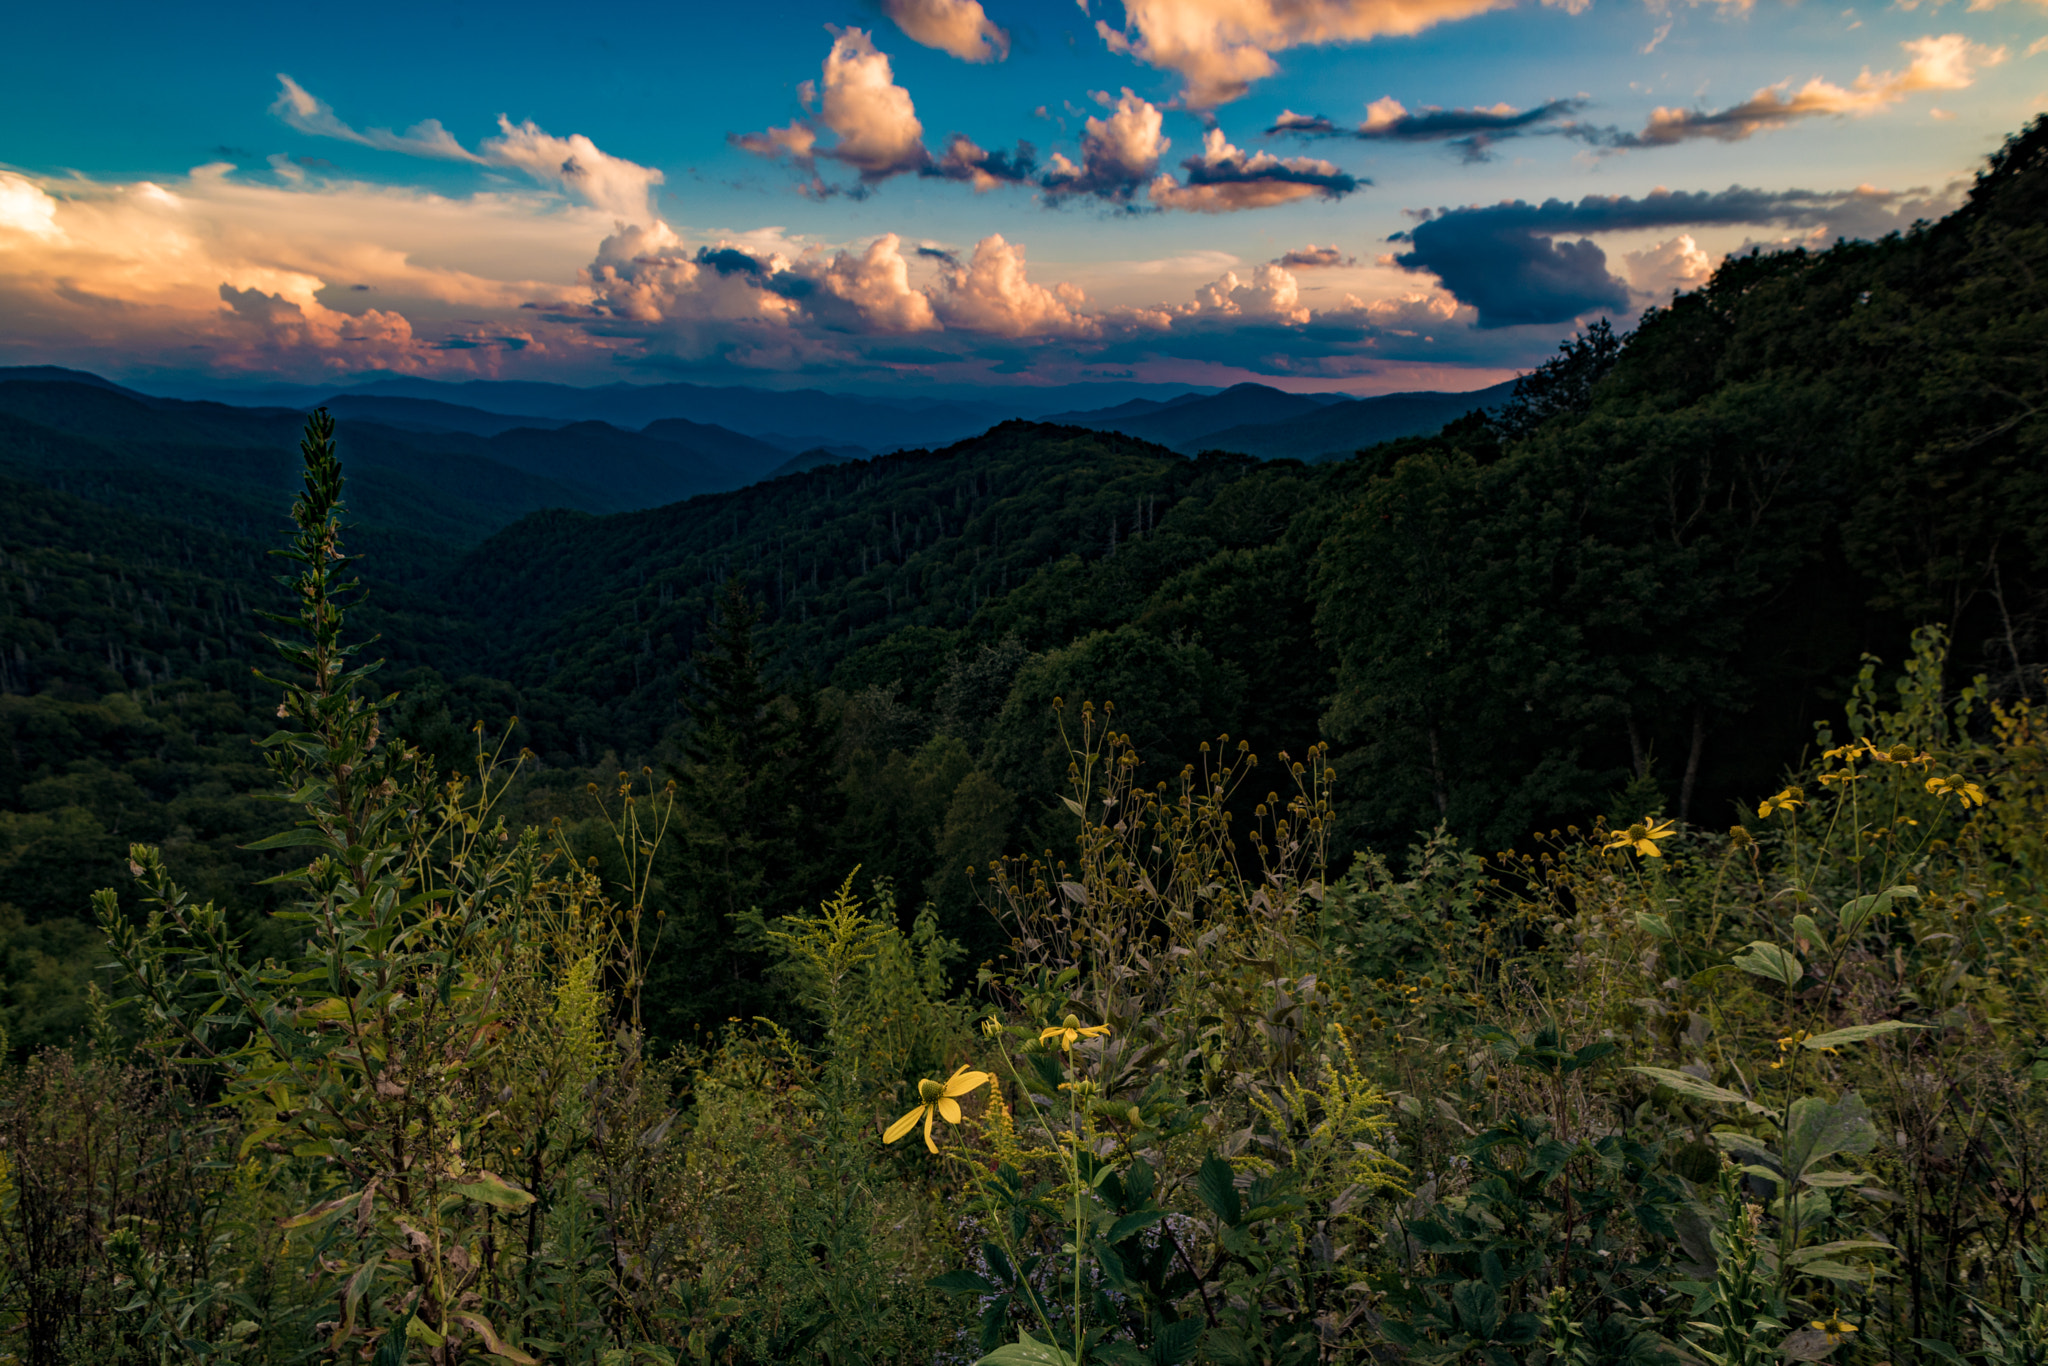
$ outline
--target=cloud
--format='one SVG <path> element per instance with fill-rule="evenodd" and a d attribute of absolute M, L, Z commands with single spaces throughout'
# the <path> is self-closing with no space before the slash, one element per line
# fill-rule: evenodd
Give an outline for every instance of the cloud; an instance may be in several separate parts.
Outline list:
<path fill-rule="evenodd" d="M 893 232 L 876 239 L 860 256 L 839 251 L 828 266 L 815 277 L 819 288 L 804 301 L 811 314 L 825 325 L 868 334 L 903 334 L 933 330 L 940 327 L 928 296 L 910 286 L 908 264 L 900 253 L 900 240 Z"/>
<path fill-rule="evenodd" d="M 759 133 L 727 135 L 735 146 L 772 159 L 785 156 L 813 176 L 811 192 L 820 195 L 833 192 L 816 175 L 816 162 L 824 158 L 854 169 L 863 188 L 902 174 L 926 171 L 933 165 L 909 91 L 895 83 L 889 57 L 875 48 L 868 32 L 858 28 L 831 28 L 835 40 L 823 63 L 822 92 L 807 82 L 803 88 L 807 107 L 815 94 L 819 103 L 817 115 Z M 821 135 L 830 133 L 833 142 L 821 144 Z"/>
<path fill-rule="evenodd" d="M 986 151 L 964 135 L 954 134 L 949 141 L 944 155 L 921 169 L 920 174 L 969 182 L 978 193 L 1002 186 L 1026 183 L 1032 179 L 1036 164 L 1036 150 L 1030 142 L 1020 140 L 1013 152 Z"/>
<path fill-rule="evenodd" d="M 272 113 L 300 132 L 408 155 L 518 169 L 540 184 L 631 223 L 654 220 L 653 187 L 664 182 L 663 172 L 603 152 L 586 136 L 578 134 L 565 138 L 550 135 L 530 121 L 515 125 L 503 114 L 498 117 L 499 135 L 485 140 L 475 153 L 463 148 L 437 120 L 426 120 L 401 135 L 374 128 L 363 134 L 338 118 L 328 105 L 280 72 L 281 91 L 271 107 Z M 270 164 L 288 177 L 292 174 L 274 157 Z M 300 158 L 300 167 L 328 164 Z"/>
<path fill-rule="evenodd" d="M 971 63 L 1001 62 L 1009 55 L 1010 35 L 990 20 L 978 0 L 883 0 L 882 8 L 908 38 L 926 47 L 934 48 Z"/>
<path fill-rule="evenodd" d="M 230 165 L 212 164 L 168 181 L 100 182 L 76 176 L 53 181 L 0 171 L 0 354 L 12 359 L 128 371 L 153 365 L 227 374 L 258 373 L 314 378 L 365 371 L 493 373 L 504 351 L 479 345 L 471 356 L 442 355 L 444 340 L 533 339 L 516 311 L 528 299 L 566 299 L 575 292 L 531 278 L 500 278 L 418 265 L 416 257 L 445 259 L 481 236 L 498 243 L 504 264 L 533 264 L 581 238 L 586 252 L 596 218 L 541 196 L 484 195 L 465 201 L 378 186 L 331 182 L 315 187 L 240 179 Z"/>
<path fill-rule="evenodd" d="M 652 222 L 657 216 L 653 206 L 653 187 L 663 182 L 663 172 L 603 152 L 586 136 L 578 134 L 565 138 L 549 135 L 529 120 L 516 125 L 499 115 L 500 135 L 481 144 L 482 157 L 491 164 L 519 168 L 538 183 L 556 188 L 573 199 L 629 222 Z"/>
<path fill-rule="evenodd" d="M 1920 38 L 1901 45 L 1913 58 L 1904 70 L 1874 75 L 1866 68 L 1847 89 L 1816 77 L 1794 91 L 1789 80 L 1757 90 L 1748 100 L 1718 111 L 1657 107 L 1640 133 L 1587 129 L 1580 134 L 1599 145 L 1618 148 L 1664 147 L 1691 140 L 1744 141 L 1756 132 L 1781 128 L 1796 120 L 1824 115 L 1863 116 L 1880 111 L 1915 93 L 1964 89 L 1972 85 L 1977 67 L 2000 64 L 2006 57 L 2006 49 L 1970 43 L 1960 33 Z"/>
<path fill-rule="evenodd" d="M 1227 271 L 1220 279 L 1198 291 L 1191 312 L 1234 317 L 1256 317 L 1303 325 L 1311 320 L 1311 310 L 1300 305 L 1298 282 L 1290 272 L 1277 264 L 1268 263 L 1255 268 L 1248 280 L 1241 281 L 1234 271 Z"/>
<path fill-rule="evenodd" d="M 1314 138 L 1339 137 L 1369 141 L 1446 142 L 1461 150 L 1467 162 L 1488 160 L 1492 143 L 1534 131 L 1550 131 L 1539 126 L 1565 118 L 1584 107 L 1585 101 L 1578 99 L 1557 99 L 1524 111 L 1500 102 L 1489 108 L 1452 109 L 1430 106 L 1411 112 L 1389 95 L 1369 104 L 1366 119 L 1351 128 L 1340 127 L 1325 116 L 1297 114 L 1286 109 L 1266 132 L 1268 136 L 1287 134 Z"/>
<path fill-rule="evenodd" d="M 1171 176 L 1161 175 L 1151 185 L 1148 198 L 1158 207 L 1212 213 L 1270 207 L 1314 196 L 1335 200 L 1358 189 L 1363 182 L 1326 161 L 1308 158 L 1278 158 L 1264 151 L 1250 157 L 1228 142 L 1221 129 L 1211 128 L 1205 135 L 1203 153 L 1185 160 L 1186 182 L 1177 184 Z"/>
<path fill-rule="evenodd" d="M 1253 83 L 1279 70 L 1272 54 L 1292 48 L 1416 34 L 1437 24 L 1464 19 L 1511 5 L 1514 0 L 1124 0 L 1124 25 L 1119 29 L 1097 20 L 1096 31 L 1110 49 L 1180 76 L 1185 86 L 1179 101 L 1189 108 L 1206 109 L 1242 97 Z M 1584 8 L 1584 0 L 1555 0 L 1573 14 Z"/>
<path fill-rule="evenodd" d="M 1319 247 L 1311 243 L 1304 247 L 1291 250 L 1276 259 L 1275 264 L 1284 268 L 1305 269 L 1356 266 L 1356 257 L 1346 256 L 1335 246 Z"/>
<path fill-rule="evenodd" d="M 1635 290 L 1657 302 L 1666 301 L 1679 292 L 1695 289 L 1705 284 L 1713 275 L 1715 263 L 1690 234 L 1681 234 L 1650 248 L 1625 254 L 1623 258 L 1628 280 Z"/>
<path fill-rule="evenodd" d="M 1588 234 L 1718 225 L 1777 224 L 1862 236 L 1884 226 L 1903 227 L 1932 202 L 1924 197 L 1863 187 L 1846 192 L 1766 191 L 1735 186 L 1717 193 L 1657 191 L 1642 197 L 1588 196 L 1575 203 L 1553 199 L 1536 206 L 1523 201 L 1428 212 L 1411 232 L 1395 235 L 1410 246 L 1394 260 L 1403 270 L 1435 274 L 1447 291 L 1478 309 L 1478 327 L 1485 329 L 1528 324 L 1559 324 L 1598 310 L 1622 312 L 1631 308 L 1628 286 L 1608 271 L 1605 254 Z"/>
<path fill-rule="evenodd" d="M 463 148 L 438 120 L 428 119 L 397 135 L 388 129 L 374 128 L 362 133 L 338 118 L 329 105 L 310 94 L 287 74 L 277 73 L 281 88 L 269 111 L 297 131 L 313 136 L 325 137 L 412 156 L 478 163 L 484 159 Z"/>
<path fill-rule="evenodd" d="M 1074 286 L 1062 284 L 1049 289 L 1027 280 L 1023 247 L 1007 242 L 1001 235 L 991 235 L 978 242 L 968 264 L 947 270 L 932 303 L 947 326 L 1007 338 L 1089 336 L 1099 332 L 1099 324 L 1080 310 L 1086 299 Z"/>
<path fill-rule="evenodd" d="M 1163 135 L 1163 116 L 1158 108 L 1125 87 L 1107 119 L 1090 116 L 1085 123 L 1079 165 L 1056 152 L 1039 182 L 1053 199 L 1082 194 L 1117 203 L 1128 203 L 1153 177 L 1172 141 Z"/>

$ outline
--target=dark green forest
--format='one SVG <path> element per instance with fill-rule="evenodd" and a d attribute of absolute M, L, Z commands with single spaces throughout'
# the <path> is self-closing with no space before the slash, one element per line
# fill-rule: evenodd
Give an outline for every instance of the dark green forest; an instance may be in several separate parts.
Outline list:
<path fill-rule="evenodd" d="M 839 465 L 632 513 L 540 510 L 551 490 L 478 480 L 455 454 L 424 464 L 340 432 L 372 626 L 405 733 L 451 770 L 467 762 L 476 719 L 536 754 L 514 799 L 528 816 L 590 825 L 582 790 L 592 776 L 645 768 L 685 793 L 680 830 L 655 878 L 668 933 L 693 944 L 691 980 L 658 984 L 660 1029 L 675 1031 L 762 1005 L 743 918 L 811 903 L 857 863 L 982 953 L 996 941 L 962 870 L 1044 844 L 1066 762 L 1048 718 L 1053 698 L 1109 700 L 1157 777 L 1219 735 L 1266 757 L 1326 740 L 1337 772 L 1337 854 L 1402 849 L 1438 825 L 1476 849 L 1516 848 L 1534 831 L 1639 802 L 1714 826 L 1808 753 L 1814 726 L 1836 718 L 1866 654 L 1898 668 L 1914 628 L 1939 622 L 1954 642 L 1949 671 L 2007 698 L 2031 696 L 2048 641 L 2048 469 L 2041 412 L 2048 357 L 2040 272 L 2048 246 L 2048 137 L 2039 124 L 1995 155 L 1956 214 L 1882 241 L 1741 257 L 1621 337 L 1601 324 L 1523 380 L 1509 409 L 1317 466 L 1210 452 L 1191 458 L 1114 434 L 1012 421 L 952 447 Z M 90 964 L 85 895 L 111 878 L 135 838 L 182 850 L 188 878 L 211 893 L 246 888 L 268 865 L 241 847 L 272 818 L 249 740 L 269 725 L 255 662 L 295 418 L 276 414 L 264 451 L 209 447 L 205 412 L 169 419 L 75 383 L 11 383 L 0 387 L 0 908 L 6 927 L 5 1024 L 17 1052 L 76 1033 Z"/>

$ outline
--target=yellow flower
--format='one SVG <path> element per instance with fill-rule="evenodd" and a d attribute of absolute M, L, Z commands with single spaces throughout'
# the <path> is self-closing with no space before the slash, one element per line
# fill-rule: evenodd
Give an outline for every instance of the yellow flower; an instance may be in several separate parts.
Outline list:
<path fill-rule="evenodd" d="M 927 1079 L 919 1082 L 920 1104 L 888 1127 L 884 1134 L 884 1143 L 893 1143 L 909 1132 L 922 1118 L 925 1143 L 932 1154 L 938 1151 L 932 1136 L 932 1121 L 935 1116 L 955 1125 L 961 1123 L 962 1113 L 956 1100 L 991 1081 L 991 1074 L 969 1070 L 964 1064 L 943 1084 Z"/>
<path fill-rule="evenodd" d="M 1063 1050 L 1069 1051 L 1079 1039 L 1109 1034 L 1109 1025 L 1082 1027 L 1077 1016 L 1068 1013 L 1060 1025 L 1046 1028 L 1040 1033 L 1039 1042 L 1044 1043 L 1057 1039 Z"/>
<path fill-rule="evenodd" d="M 1810 1321 L 1809 1328 L 1825 1333 L 1837 1343 L 1849 1334 L 1859 1331 L 1858 1326 L 1841 1318 L 1838 1314 L 1832 1314 L 1825 1320 Z"/>
<path fill-rule="evenodd" d="M 1671 821 L 1658 822 L 1651 818 L 1631 824 L 1625 831 L 1614 832 L 1608 844 L 1602 847 L 1604 852 L 1632 848 L 1639 854 L 1650 857 L 1662 857 L 1662 851 L 1655 842 L 1672 836 L 1675 832 L 1675 823 Z"/>
<path fill-rule="evenodd" d="M 1795 787 L 1788 787 L 1759 804 L 1759 818 L 1767 817 L 1775 810 L 1793 810 L 1805 804 L 1803 788 Z"/>
<path fill-rule="evenodd" d="M 1973 805 L 1981 807 L 1988 804 L 1988 798 L 1980 786 L 1960 775 L 1951 775 L 1946 778 L 1928 778 L 1925 784 L 1926 790 L 1939 796 L 1957 796 L 1966 810 Z"/>

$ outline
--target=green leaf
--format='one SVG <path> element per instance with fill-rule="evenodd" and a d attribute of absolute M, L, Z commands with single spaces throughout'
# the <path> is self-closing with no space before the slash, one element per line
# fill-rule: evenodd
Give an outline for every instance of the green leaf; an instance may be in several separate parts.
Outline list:
<path fill-rule="evenodd" d="M 1797 957 L 1779 945 L 1766 941 L 1752 941 L 1743 952 L 1732 957 L 1733 964 L 1752 975 L 1776 981 L 1789 988 L 1795 985 L 1803 974 L 1803 968 Z"/>
<path fill-rule="evenodd" d="M 1658 939 L 1669 941 L 1676 937 L 1665 917 L 1647 912 L 1638 912 L 1635 918 L 1637 926 Z"/>
<path fill-rule="evenodd" d="M 931 1288 L 951 1293 L 993 1294 L 997 1292 L 997 1287 L 975 1272 L 965 1269 L 957 1269 L 930 1278 L 926 1284 Z"/>
<path fill-rule="evenodd" d="M 1792 931 L 1796 939 L 1802 939 L 1815 946 L 1826 947 L 1828 940 L 1815 921 L 1808 915 L 1801 913 L 1793 918 Z"/>
<path fill-rule="evenodd" d="M 1876 916 L 1890 912 L 1894 898 L 1918 898 L 1918 887 L 1902 884 L 1878 893 L 1856 898 L 1844 904 L 1838 913 L 1844 932 L 1854 934 L 1867 921 Z"/>
<path fill-rule="evenodd" d="M 534 1202 L 535 1197 L 529 1192 L 511 1185 L 493 1173 L 480 1170 L 474 1174 L 475 1179 L 469 1182 L 452 1184 L 452 1189 L 462 1196 L 499 1209 L 520 1209 Z"/>
<path fill-rule="evenodd" d="M 519 1366 L 540 1366 L 535 1358 L 503 1341 L 492 1324 L 482 1316 L 473 1312 L 455 1311 L 448 1316 L 475 1332 L 488 1352 L 512 1362 Z"/>
<path fill-rule="evenodd" d="M 1938 1357 L 1952 1366 L 1966 1366 L 1965 1359 L 1950 1344 L 1940 1340 L 1915 1338 L 1910 1340 L 1916 1345 Z"/>
<path fill-rule="evenodd" d="M 1667 1069 L 1643 1066 L 1633 1066 L 1629 1070 L 1647 1076 L 1682 1095 L 1695 1099 L 1742 1106 L 1757 1114 L 1770 1114 L 1769 1109 L 1754 1102 L 1734 1091 L 1720 1087 L 1688 1073 Z"/>
<path fill-rule="evenodd" d="M 1185 1318 L 1167 1325 L 1154 1320 L 1154 1339 L 1150 1355 L 1152 1366 L 1176 1366 L 1194 1356 L 1204 1325 L 1200 1318 Z"/>
<path fill-rule="evenodd" d="M 1228 1161 L 1212 1153 L 1204 1160 L 1197 1177 L 1196 1188 L 1199 1198 L 1225 1224 L 1234 1226 L 1242 1220 L 1242 1208 L 1240 1198 L 1235 1187 L 1232 1169 Z"/>
<path fill-rule="evenodd" d="M 1833 1103 L 1811 1096 L 1792 1102 L 1779 1150 L 1789 1179 L 1796 1183 L 1807 1169 L 1834 1155 L 1867 1153 L 1877 1146 L 1878 1136 L 1868 1110 L 1858 1094 L 1852 1092 Z"/>
<path fill-rule="evenodd" d="M 315 847 L 338 853 L 341 847 L 333 837 L 315 828 L 299 827 L 261 838 L 240 848 L 255 851 L 284 848 Z"/>
<path fill-rule="evenodd" d="M 1104 1241 L 1113 1244 L 1121 1242 L 1131 1235 L 1155 1224 L 1166 1217 L 1166 1210 L 1155 1208 L 1126 1215 L 1118 1219 L 1104 1236 Z"/>
<path fill-rule="evenodd" d="M 1020 1341 L 1003 1345 L 980 1359 L 975 1366 L 1077 1366 L 1073 1358 L 1058 1346 L 1037 1341 L 1027 1332 L 1020 1332 Z"/>
<path fill-rule="evenodd" d="M 404 1366 L 408 1346 L 407 1333 L 405 1327 L 394 1327 L 386 1330 L 379 1342 L 377 1351 L 372 1359 L 371 1366 Z"/>
<path fill-rule="evenodd" d="M 279 1220 L 280 1229 L 293 1229 L 306 1226 L 329 1217 L 356 1200 L 359 1193 L 352 1193 L 322 1203 L 300 1214 Z"/>
<path fill-rule="evenodd" d="M 1929 1025 L 1890 1020 L 1871 1024 L 1852 1026 L 1811 1037 L 1803 1041 L 1803 1047 L 1813 1050 L 1821 1050 L 1836 1047 L 1903 1030 L 1933 1028 Z"/>
<path fill-rule="evenodd" d="M 1475 1337 L 1483 1341 L 1492 1339 L 1500 1325 L 1501 1303 L 1498 1291 L 1483 1281 L 1465 1281 L 1454 1286 L 1451 1291 L 1451 1301 L 1461 1326 Z"/>

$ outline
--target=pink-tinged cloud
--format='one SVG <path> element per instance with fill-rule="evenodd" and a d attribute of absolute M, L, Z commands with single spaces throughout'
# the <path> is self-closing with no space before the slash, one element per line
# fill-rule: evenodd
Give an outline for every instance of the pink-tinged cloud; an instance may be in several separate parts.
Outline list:
<path fill-rule="evenodd" d="M 1253 83 L 1278 72 L 1273 54 L 1297 47 L 1361 42 L 1380 37 L 1413 35 L 1438 24 L 1465 19 L 1511 5 L 1514 0 L 1125 0 L 1122 29 L 1097 20 L 1097 32 L 1110 49 L 1181 76 L 1184 85 L 1181 101 L 1190 108 L 1206 109 L 1242 97 Z M 1589 0 L 1555 0 L 1574 14 L 1584 9 Z"/>
<path fill-rule="evenodd" d="M 1362 182 L 1327 161 L 1304 157 L 1280 158 L 1264 151 L 1250 156 L 1228 142 L 1221 129 L 1207 130 L 1202 153 L 1184 160 L 1185 184 L 1163 174 L 1153 182 L 1148 193 L 1151 202 L 1161 208 L 1216 213 L 1272 207 L 1312 197 L 1339 198 L 1358 189 Z"/>
<path fill-rule="evenodd" d="M 1268 263 L 1254 268 L 1248 280 L 1241 281 L 1234 271 L 1228 271 L 1217 281 L 1199 291 L 1188 313 L 1239 318 L 1262 318 L 1292 324 L 1305 324 L 1311 320 L 1311 310 L 1301 305 L 1297 280 L 1289 271 L 1275 264 Z"/>
<path fill-rule="evenodd" d="M 1631 286 L 1643 296 L 1660 304 L 1667 301 L 1676 293 L 1699 288 L 1711 279 L 1716 264 L 1713 258 L 1699 246 L 1691 234 L 1681 234 L 1652 248 L 1626 253 L 1623 257 L 1626 276 Z"/>
<path fill-rule="evenodd" d="M 302 88 L 290 76 L 279 73 L 280 91 L 270 111 L 299 132 L 407 155 L 518 169 L 542 186 L 628 222 L 652 222 L 657 216 L 653 201 L 654 187 L 664 182 L 663 172 L 603 152 L 586 135 L 553 136 L 529 121 L 514 125 L 504 114 L 498 117 L 499 135 L 486 139 L 475 153 L 463 148 L 438 120 L 425 120 L 400 136 L 382 128 L 361 132 L 337 117 L 331 107 Z"/>
<path fill-rule="evenodd" d="M 1848 88 L 1816 77 L 1794 91 L 1790 80 L 1758 90 L 1747 100 L 1719 111 L 1657 107 L 1640 133 L 1592 137 L 1614 147 L 1660 147 L 1700 139 L 1734 142 L 1745 140 L 1757 132 L 1782 128 L 1795 121 L 1820 116 L 1863 116 L 1878 112 L 1916 93 L 1965 89 L 1973 83 L 1977 69 L 2005 61 L 2007 49 L 1971 43 L 1960 34 L 1923 37 L 1901 44 L 1912 59 L 1903 70 L 1874 75 L 1866 68 Z"/>
<path fill-rule="evenodd" d="M 1081 337 L 1097 335 L 1101 324 L 1081 311 L 1086 302 L 1081 290 L 1064 283 L 1048 289 L 1027 279 L 1023 246 L 1009 243 L 1001 235 L 991 235 L 978 242 L 968 263 L 947 270 L 932 302 L 947 326 L 1004 338 Z"/>
<path fill-rule="evenodd" d="M 859 256 L 840 251 L 820 274 L 814 275 L 818 287 L 805 300 L 806 308 L 822 325 L 870 335 L 904 334 L 935 330 L 940 326 L 928 296 L 910 285 L 908 264 L 900 252 L 901 239 L 893 233 L 880 236 Z"/>
<path fill-rule="evenodd" d="M 1000 62 L 1009 55 L 1010 34 L 990 20 L 979 0 L 882 0 L 882 8 L 908 38 L 923 46 L 943 51 L 966 62 L 976 63 Z"/>
<path fill-rule="evenodd" d="M 1358 263 L 1356 257 L 1345 255 L 1337 246 L 1321 247 L 1311 243 L 1304 247 L 1291 250 L 1279 257 L 1273 264 L 1292 270 L 1354 266 Z"/>
<path fill-rule="evenodd" d="M 834 29 L 834 42 L 823 64 L 821 86 L 804 85 L 807 106 L 815 96 L 819 105 L 817 115 L 759 133 L 729 135 L 729 141 L 743 149 L 771 159 L 785 156 L 815 177 L 816 161 L 829 158 L 856 171 L 863 185 L 873 185 L 897 175 L 925 170 L 932 164 L 909 91 L 895 83 L 889 57 L 875 48 L 868 32 L 857 28 Z M 826 194 L 828 187 L 814 179 L 813 192 Z"/>
<path fill-rule="evenodd" d="M 1056 152 L 1040 181 L 1049 197 L 1089 196 L 1126 204 L 1151 181 L 1172 141 L 1163 134 L 1163 115 L 1158 108 L 1126 87 L 1106 118 L 1090 116 L 1085 123 L 1079 164 Z"/>

